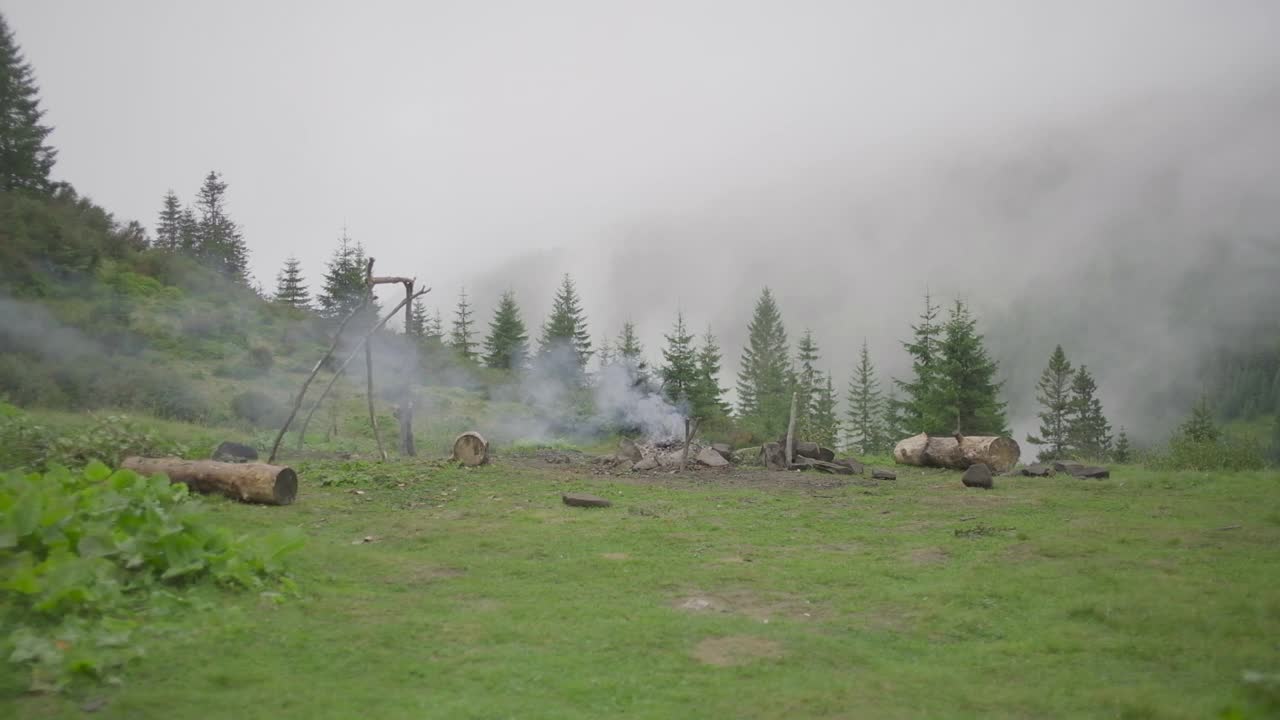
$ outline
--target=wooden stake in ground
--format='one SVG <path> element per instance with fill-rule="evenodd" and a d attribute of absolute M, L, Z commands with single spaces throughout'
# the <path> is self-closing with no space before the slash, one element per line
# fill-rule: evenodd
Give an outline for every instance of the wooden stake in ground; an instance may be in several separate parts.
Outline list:
<path fill-rule="evenodd" d="M 412 427 L 414 404 L 411 384 L 406 376 L 404 380 L 405 386 L 401 401 L 397 409 L 396 415 L 399 425 L 399 451 L 402 456 L 409 457 L 417 456 Z M 405 332 L 407 336 L 413 324 L 413 307 L 411 302 L 407 302 L 404 307 L 405 315 Z M 413 295 L 415 280 L 404 280 L 405 297 L 410 299 Z"/>
<path fill-rule="evenodd" d="M 785 448 L 785 459 L 789 470 L 794 462 L 795 432 L 797 405 L 797 393 L 793 393 L 791 401 L 788 428 L 787 428 Z"/>
<path fill-rule="evenodd" d="M 340 365 L 318 398 L 309 409 L 300 429 L 300 439 L 298 447 L 302 446 L 301 438 L 305 436 L 305 432 L 314 414 L 320 405 L 330 392 L 342 374 L 363 348 L 370 338 L 397 314 L 403 305 L 430 292 L 432 288 L 426 288 L 415 293 L 412 297 L 402 301 L 367 332 L 352 351 Z"/>
<path fill-rule="evenodd" d="M 154 458 L 128 457 L 121 461 L 121 467 L 147 476 L 166 475 L 171 482 L 185 484 L 195 492 L 224 495 L 244 502 L 272 505 L 289 505 L 295 500 L 297 492 L 297 476 L 292 468 L 259 463 L 226 463 L 209 460 L 190 461 L 179 458 Z"/>
<path fill-rule="evenodd" d="M 367 375 L 367 402 L 370 421 L 381 462 L 386 462 L 388 458 L 380 434 L 374 404 L 374 387 L 372 353 L 372 335 L 365 340 L 364 345 Z M 371 274 L 374 259 L 370 258 L 366 275 L 367 304 L 372 304 L 374 293 L 373 278 Z"/>

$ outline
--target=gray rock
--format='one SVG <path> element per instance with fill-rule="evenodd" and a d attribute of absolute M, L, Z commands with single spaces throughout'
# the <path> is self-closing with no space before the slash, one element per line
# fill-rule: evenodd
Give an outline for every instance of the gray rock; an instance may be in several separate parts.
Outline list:
<path fill-rule="evenodd" d="M 724 467 L 730 464 L 728 460 L 720 453 L 711 447 L 707 447 L 700 451 L 696 458 L 697 462 L 708 467 Z"/>
<path fill-rule="evenodd" d="M 819 444 L 811 442 L 796 442 L 794 449 L 795 456 L 808 458 L 825 462 L 831 462 L 835 460 L 835 455 L 833 451 L 827 448 L 821 447 Z"/>
<path fill-rule="evenodd" d="M 1057 461 L 1052 464 L 1055 471 L 1064 473 L 1074 475 L 1083 470 L 1085 466 L 1080 463 L 1072 462 Z"/>
<path fill-rule="evenodd" d="M 621 460 L 625 460 L 634 463 L 641 461 L 643 458 L 643 454 L 633 441 L 627 438 L 624 438 L 620 440 L 616 455 Z"/>
<path fill-rule="evenodd" d="M 656 457 L 659 465 L 664 468 L 679 468 L 685 456 L 682 449 L 658 454 Z"/>
<path fill-rule="evenodd" d="M 885 469 L 875 468 L 872 473 L 872 479 L 889 480 L 896 480 L 897 478 L 896 473 Z"/>
<path fill-rule="evenodd" d="M 739 449 L 733 452 L 731 458 L 734 463 L 741 465 L 745 465 L 758 466 L 762 464 L 761 457 L 761 447 L 748 447 Z"/>
<path fill-rule="evenodd" d="M 733 452 L 731 446 L 726 443 L 715 443 L 710 446 L 710 448 L 722 456 L 725 460 L 730 461 L 733 459 Z"/>
<path fill-rule="evenodd" d="M 597 508 L 609 507 L 613 504 L 609 500 L 593 495 L 582 493 L 564 493 L 561 500 L 568 506 Z"/>
<path fill-rule="evenodd" d="M 631 470 L 634 471 L 646 471 L 656 469 L 660 466 L 658 462 L 654 457 L 647 457 L 649 458 L 644 458 L 632 465 Z"/>
<path fill-rule="evenodd" d="M 787 466 L 784 452 L 780 443 L 766 443 L 761 448 L 760 455 L 762 464 L 769 470 L 778 471 L 786 470 Z"/>
<path fill-rule="evenodd" d="M 1035 463 L 1021 469 L 1020 474 L 1027 477 L 1052 477 L 1055 473 L 1054 467 L 1041 463 Z"/>
<path fill-rule="evenodd" d="M 855 474 L 853 469 L 845 464 L 805 458 L 808 467 L 823 472 L 832 474 L 849 475 Z"/>
<path fill-rule="evenodd" d="M 1100 479 L 1105 479 L 1110 477 L 1110 473 L 1108 468 L 1097 466 L 1085 466 L 1077 473 L 1073 473 L 1074 477 Z"/>
<path fill-rule="evenodd" d="M 969 467 L 965 472 L 962 478 L 962 483 L 967 487 L 971 487 L 989 489 L 993 488 L 994 484 L 991 469 L 989 466 L 983 463 L 978 463 Z"/>
<path fill-rule="evenodd" d="M 211 459 L 219 462 L 240 463 L 256 461 L 260 458 L 256 449 L 248 445 L 229 441 L 225 441 L 218 445 L 212 454 Z"/>

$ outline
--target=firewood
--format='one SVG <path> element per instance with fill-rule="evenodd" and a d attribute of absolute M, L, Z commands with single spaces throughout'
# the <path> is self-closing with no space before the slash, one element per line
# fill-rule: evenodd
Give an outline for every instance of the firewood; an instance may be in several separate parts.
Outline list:
<path fill-rule="evenodd" d="M 897 442 L 894 451 L 894 459 L 898 464 L 964 470 L 975 464 L 984 463 L 997 473 L 1007 472 L 1016 464 L 1020 455 L 1019 444 L 1011 438 L 995 436 L 959 436 L 959 441 L 953 436 L 932 436 L 923 433 Z"/>

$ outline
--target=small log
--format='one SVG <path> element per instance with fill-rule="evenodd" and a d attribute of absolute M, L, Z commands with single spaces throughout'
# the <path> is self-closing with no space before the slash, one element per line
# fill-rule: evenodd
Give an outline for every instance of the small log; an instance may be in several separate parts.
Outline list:
<path fill-rule="evenodd" d="M 179 458 L 158 458 L 126 457 L 120 466 L 146 476 L 165 475 L 172 482 L 185 484 L 193 491 L 209 494 L 220 494 L 244 502 L 271 505 L 289 505 L 296 499 L 298 482 L 296 472 L 290 467 L 256 463 L 226 463 L 209 460 L 190 461 Z"/>
<path fill-rule="evenodd" d="M 984 463 L 997 473 L 1007 472 L 1016 464 L 1020 455 L 1019 444 L 1011 438 L 994 436 L 961 436 L 959 441 L 953 436 L 930 436 L 923 433 L 897 442 L 894 451 L 894 457 L 897 464 L 965 470 L 975 464 Z"/>
<path fill-rule="evenodd" d="M 487 463 L 489 459 L 487 442 L 478 432 L 470 431 L 457 436 L 453 445 L 453 459 L 467 466 L 479 466 Z"/>
<path fill-rule="evenodd" d="M 570 506 L 592 508 L 606 508 L 612 505 L 611 501 L 594 495 L 583 493 L 565 493 L 561 495 L 563 503 Z"/>

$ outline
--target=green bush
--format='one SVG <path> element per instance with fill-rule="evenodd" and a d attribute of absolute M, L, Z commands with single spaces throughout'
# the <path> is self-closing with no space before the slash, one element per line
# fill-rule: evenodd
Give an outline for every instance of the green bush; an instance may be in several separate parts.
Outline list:
<path fill-rule="evenodd" d="M 157 435 L 152 431 L 124 416 L 111 415 L 94 418 L 90 425 L 80 429 L 59 431 L 37 424 L 24 413 L 11 405 L 0 402 L 0 469 L 27 468 L 40 470 L 55 466 L 81 467 L 95 460 L 114 465 L 128 455 L 186 455 L 187 448 Z"/>
<path fill-rule="evenodd" d="M 1177 436 L 1170 440 L 1168 447 L 1164 452 L 1158 452 L 1149 457 L 1146 464 L 1152 469 L 1163 470 L 1220 471 L 1242 471 L 1263 469 L 1266 464 L 1261 444 L 1252 438 L 1229 438 L 1221 440 L 1198 440 L 1185 436 Z"/>
<path fill-rule="evenodd" d="M 283 411 L 282 406 L 269 396 L 258 391 L 243 391 L 233 397 L 231 403 L 232 414 L 237 418 L 246 421 L 255 426 L 273 425 L 282 419 Z"/>
<path fill-rule="evenodd" d="M 245 365 L 264 374 L 270 371 L 274 363 L 274 358 L 270 349 L 264 346 L 253 346 L 246 355 L 244 361 Z"/>
<path fill-rule="evenodd" d="M 32 690 L 59 690 L 78 678 L 110 680 L 112 671 L 138 653 L 133 630 L 166 586 L 176 587 L 208 580 L 232 587 L 253 588 L 283 576 L 282 558 L 302 544 L 298 532 L 282 534 L 263 543 L 235 537 L 210 522 L 199 501 L 189 496 L 185 484 L 171 484 L 163 477 L 146 478 L 125 470 L 113 472 L 104 465 L 93 461 L 79 474 L 57 467 L 42 475 L 11 472 L 0 477 L 0 604 L 7 635 L 0 639 L 7 660 L 30 670 Z"/>

